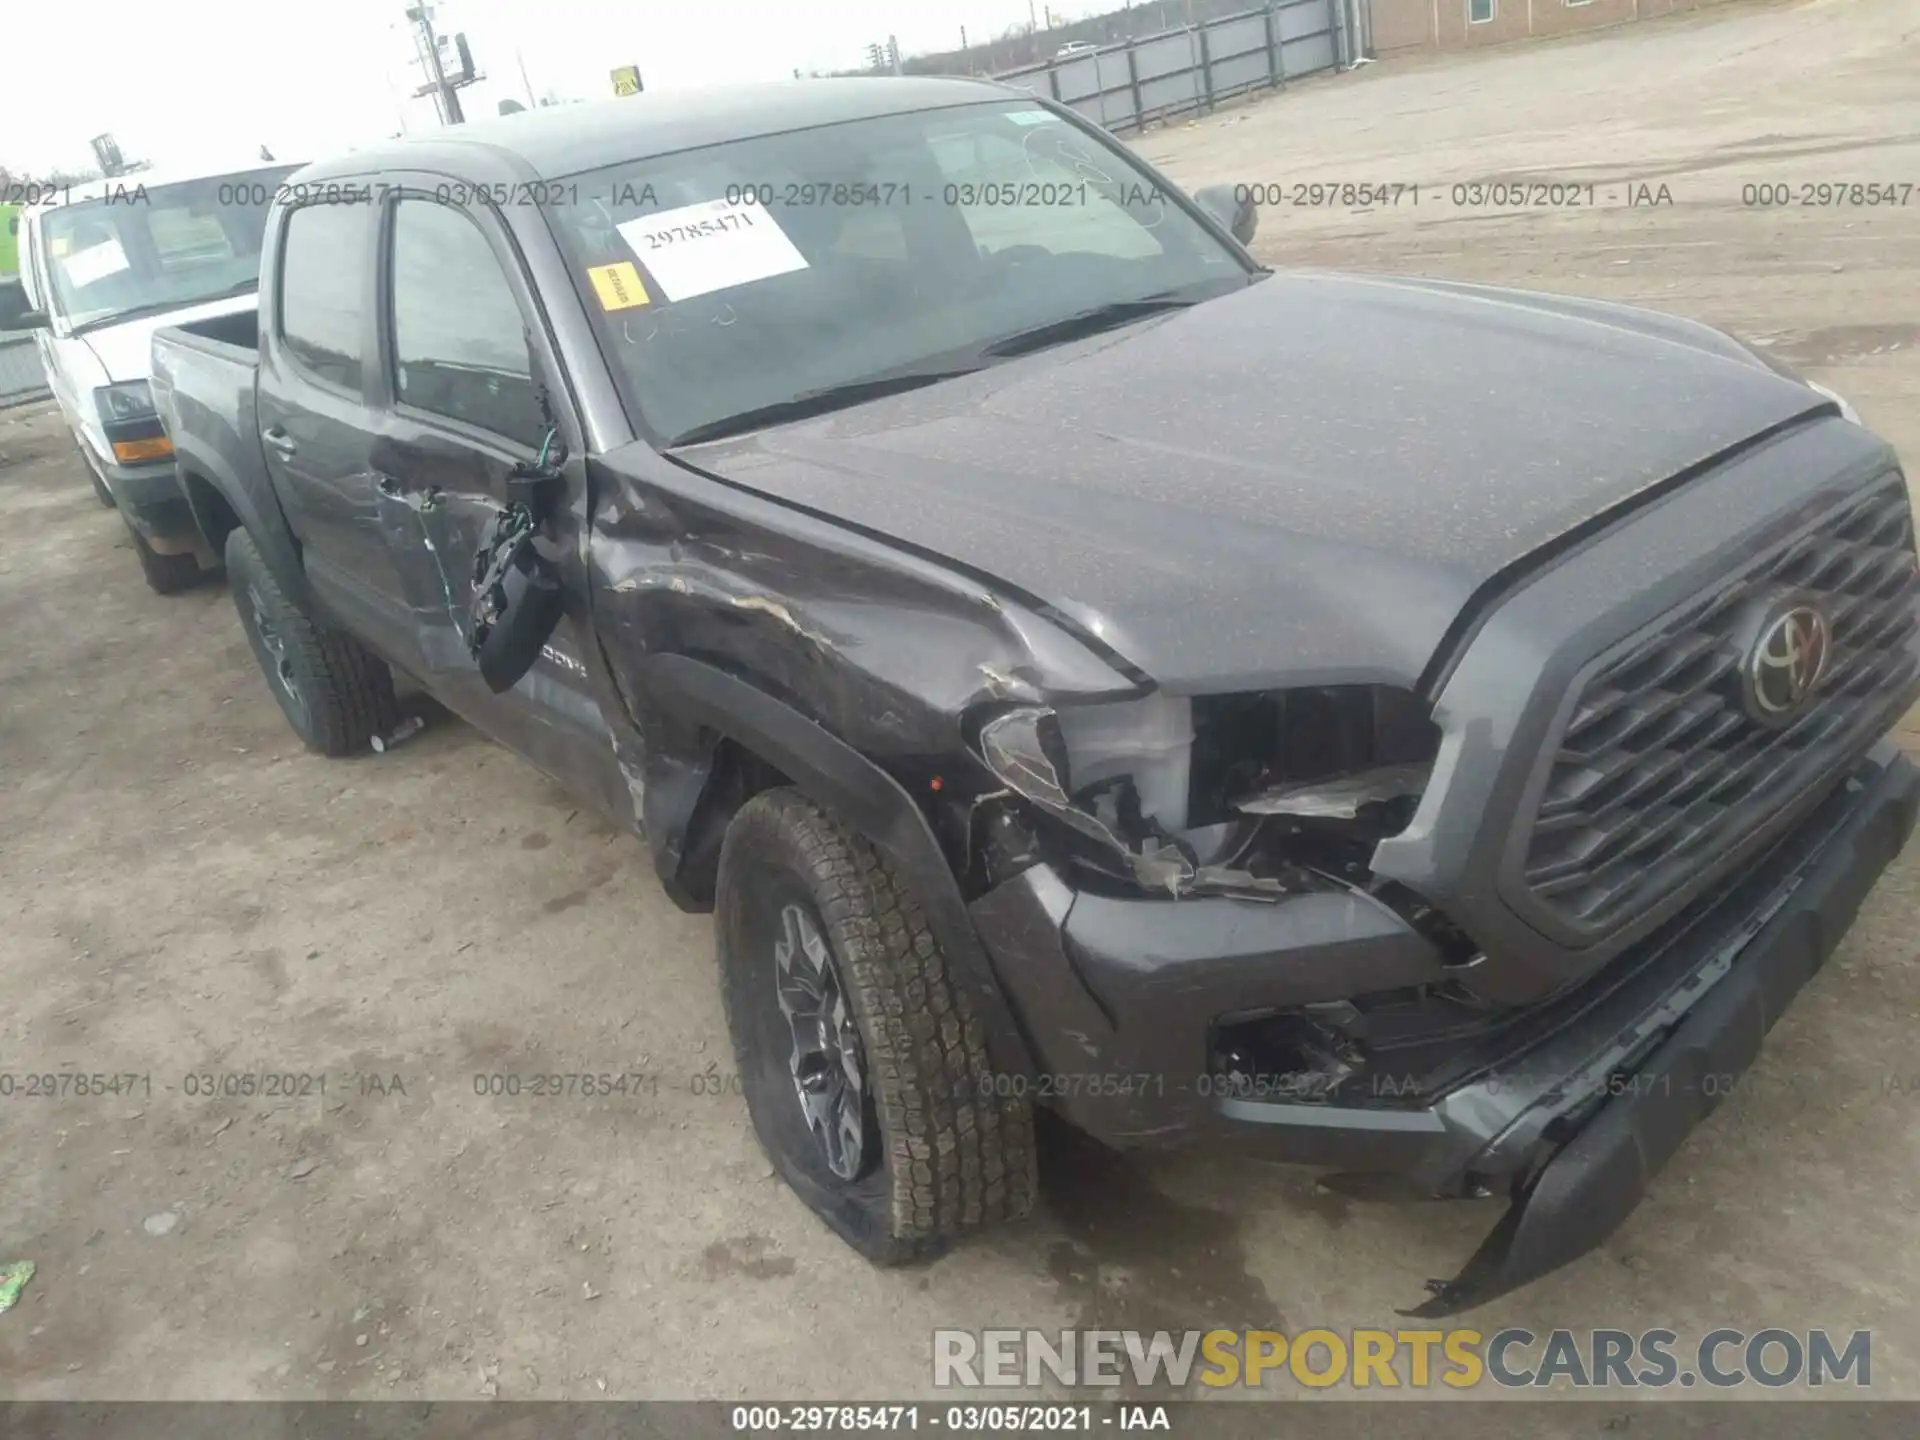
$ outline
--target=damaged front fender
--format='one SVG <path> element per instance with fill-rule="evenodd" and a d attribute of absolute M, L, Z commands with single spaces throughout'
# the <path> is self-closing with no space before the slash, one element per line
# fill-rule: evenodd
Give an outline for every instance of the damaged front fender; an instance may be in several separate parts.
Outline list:
<path fill-rule="evenodd" d="M 1035 704 L 1136 692 L 1140 677 L 1047 615 L 982 580 L 758 496 L 635 446 L 589 463 L 594 507 L 586 555 L 598 665 L 623 715 L 613 716 L 614 746 L 642 830 L 670 895 L 689 909 L 710 905 L 720 837 L 732 812 L 758 786 L 791 783 L 842 815 L 886 852 L 924 903 L 942 946 L 987 1012 L 996 1063 L 1030 1069 L 966 914 L 962 887 L 972 809 L 994 780 L 963 740 L 964 718 L 985 704 Z M 728 773 L 727 755 L 749 757 L 752 774 Z"/>

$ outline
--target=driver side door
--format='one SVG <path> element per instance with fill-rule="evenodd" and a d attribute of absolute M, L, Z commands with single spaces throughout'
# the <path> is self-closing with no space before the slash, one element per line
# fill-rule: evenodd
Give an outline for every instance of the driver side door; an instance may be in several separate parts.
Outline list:
<path fill-rule="evenodd" d="M 485 684 L 470 653 L 473 564 L 493 519 L 512 502 L 510 476 L 578 432 L 562 384 L 544 382 L 559 371 L 519 257 L 498 218 L 484 208 L 463 209 L 414 186 L 393 193 L 382 228 L 383 402 L 373 453 L 383 531 L 405 585 L 424 662 L 421 679 L 443 702 L 571 788 L 600 794 L 613 764 L 610 737 L 587 676 L 583 646 L 590 634 L 580 556 L 586 503 L 584 462 L 576 453 L 562 468 L 566 492 L 553 511 L 547 532 L 561 564 L 567 612 L 532 668 L 513 688 L 496 695 Z"/>

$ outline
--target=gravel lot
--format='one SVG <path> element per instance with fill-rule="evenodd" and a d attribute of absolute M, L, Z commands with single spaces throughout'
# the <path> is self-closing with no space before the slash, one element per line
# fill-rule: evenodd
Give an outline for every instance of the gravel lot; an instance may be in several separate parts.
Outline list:
<path fill-rule="evenodd" d="M 1077 1151 L 1044 1156 L 1045 1213 L 915 1271 L 870 1270 L 775 1183 L 732 1093 L 706 921 L 676 913 L 638 853 L 513 757 L 448 717 L 390 756 L 331 763 L 302 751 L 273 706 L 219 585 L 164 601 L 146 591 L 120 523 L 98 507 L 55 417 L 41 407 L 0 414 L 0 1070 L 143 1074 L 152 1093 L 0 1101 L 0 1259 L 33 1258 L 40 1272 L 0 1329 L 0 1393 L 26 1398 L 908 1396 L 928 1393 L 934 1327 L 1392 1326 L 1427 1276 L 1453 1273 L 1499 1212 L 1482 1206 L 1365 1204 L 1320 1193 L 1304 1171 L 1203 1157 L 1127 1159 Z M 1844 393 L 1910 457 L 1920 455 L 1920 22 L 1910 0 L 1817 0 L 1750 7 L 1471 56 L 1388 61 L 1140 140 L 1181 181 L 1418 183 L 1418 206 L 1268 208 L 1257 248 L 1271 262 L 1447 275 L 1640 301 L 1743 332 Z M 1699 1130 L 1622 1233 L 1601 1252 L 1475 1317 L 1480 1327 L 1873 1327 L 1875 1394 L 1920 1397 L 1920 1058 L 1920 851 L 1884 879 L 1840 954 L 1771 1037 L 1753 1083 Z M 628 1070 L 658 1077 L 656 1093 L 607 1099 L 480 1097 L 475 1074 Z M 1909 206 L 1743 207 L 1744 185 L 1856 180 L 1912 183 Z M 1500 179 L 1592 183 L 1594 206 L 1514 212 L 1451 202 L 1454 182 Z M 324 1097 L 196 1097 L 190 1075 L 227 1070 L 327 1076 Z M 1628 204 L 1639 183 L 1672 203 Z"/>

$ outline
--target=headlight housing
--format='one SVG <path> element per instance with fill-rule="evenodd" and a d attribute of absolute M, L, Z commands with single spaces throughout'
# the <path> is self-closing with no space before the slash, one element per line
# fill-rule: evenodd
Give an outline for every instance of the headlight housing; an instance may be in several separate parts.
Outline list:
<path fill-rule="evenodd" d="M 123 466 L 168 461 L 174 454 L 173 447 L 157 414 L 148 380 L 135 380 L 115 383 L 95 389 L 94 397 L 113 460 Z"/>
<path fill-rule="evenodd" d="M 94 395 L 97 408 L 103 422 L 107 424 L 155 418 L 156 412 L 148 380 L 135 380 L 110 384 L 96 389 Z"/>
<path fill-rule="evenodd" d="M 1073 832 L 1077 857 L 1147 888 L 1180 894 L 1209 889 L 1241 891 L 1298 864 L 1349 874 L 1362 872 L 1376 842 L 1406 826 L 1425 788 L 1440 736 L 1427 704 L 1411 692 L 1388 686 L 1347 685 L 1191 698 L 1155 693 L 1124 701 L 1051 708 L 1030 705 L 990 715 L 975 732 L 979 757 L 1006 788 Z"/>
<path fill-rule="evenodd" d="M 997 714 L 980 725 L 977 744 L 981 758 L 1006 787 L 1096 845 L 1112 864 L 1144 887 L 1178 893 L 1194 880 L 1197 868 L 1192 853 L 1173 841 L 1159 817 L 1148 815 L 1140 798 L 1136 767 L 1154 776 L 1153 791 L 1162 803 L 1173 795 L 1172 770 L 1180 772 L 1179 807 L 1185 809 L 1185 764 L 1191 748 L 1191 731 L 1177 758 L 1146 748 L 1138 767 L 1126 741 L 1143 713 L 1150 717 L 1149 739 L 1167 739 L 1172 712 L 1162 706 L 1143 712 L 1135 708 L 1155 698 L 1087 709 L 1116 711 L 1116 715 L 1072 721 L 1082 738 L 1081 767 L 1088 772 L 1076 779 L 1063 716 L 1048 707 L 1024 707 Z M 1075 801 L 1103 779 L 1121 782 L 1130 798 L 1125 817 L 1118 810 L 1119 791 L 1112 792 L 1105 810 Z"/>

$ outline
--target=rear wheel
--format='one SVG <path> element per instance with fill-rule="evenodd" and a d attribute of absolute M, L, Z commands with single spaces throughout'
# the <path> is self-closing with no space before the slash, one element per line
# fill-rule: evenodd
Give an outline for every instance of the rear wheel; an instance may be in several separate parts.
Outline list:
<path fill-rule="evenodd" d="M 316 624 L 284 593 L 246 529 L 236 527 L 226 539 L 225 558 L 231 589 L 249 643 L 287 720 L 311 749 L 335 757 L 367 749 L 373 737 L 391 732 L 401 719 L 388 666 L 350 637 Z"/>
<path fill-rule="evenodd" d="M 967 1229 L 1021 1218 L 1031 1210 L 1035 1191 L 1033 1120 L 1027 1100 L 993 1096 L 981 1023 L 966 992 L 953 982 L 919 903 L 869 841 L 792 789 L 757 795 L 736 815 L 722 845 L 716 911 L 722 990 L 743 1091 L 759 1139 L 783 1178 L 826 1223 L 869 1259 L 889 1265 L 931 1253 Z"/>
<path fill-rule="evenodd" d="M 194 554 L 161 554 L 153 550 L 140 532 L 128 526 L 144 576 L 151 589 L 162 595 L 178 593 L 198 583 L 203 573 Z"/>

